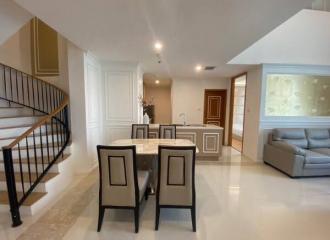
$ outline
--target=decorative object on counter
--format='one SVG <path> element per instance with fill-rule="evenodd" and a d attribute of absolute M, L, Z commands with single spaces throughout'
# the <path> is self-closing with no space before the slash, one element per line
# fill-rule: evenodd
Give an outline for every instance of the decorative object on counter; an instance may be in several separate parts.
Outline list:
<path fill-rule="evenodd" d="M 150 123 L 150 119 L 147 113 L 144 113 L 143 120 L 143 124 L 149 124 Z"/>
<path fill-rule="evenodd" d="M 183 119 L 183 125 L 186 125 L 186 114 L 184 113 L 180 113 L 179 116 L 180 117 L 184 118 Z"/>
<path fill-rule="evenodd" d="M 154 109 L 154 105 L 146 105 L 148 106 L 144 106 L 143 111 L 144 115 L 146 112 L 147 114 L 148 115 L 150 120 L 149 123 L 154 123 L 155 116 L 154 113 L 155 112 Z"/>
<path fill-rule="evenodd" d="M 130 209 L 134 210 L 135 226 L 135 233 L 139 232 L 139 207 L 144 195 L 146 200 L 148 199 L 148 192 L 147 185 L 149 177 L 149 171 L 138 171 L 136 165 L 136 146 L 102 146 L 98 145 L 97 147 L 99 164 L 100 183 L 99 196 L 99 214 L 97 231 L 100 232 L 104 216 L 105 208 L 116 208 Z"/>

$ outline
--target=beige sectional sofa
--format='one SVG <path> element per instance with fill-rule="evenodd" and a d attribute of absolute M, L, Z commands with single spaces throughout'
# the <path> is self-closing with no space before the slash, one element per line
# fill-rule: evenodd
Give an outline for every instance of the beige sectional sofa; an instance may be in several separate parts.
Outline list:
<path fill-rule="evenodd" d="M 292 177 L 317 176 L 330 176 L 330 129 L 323 129 L 281 128 L 273 130 L 269 137 L 269 141 L 264 147 L 264 152 L 263 159 L 265 163 L 270 165 Z"/>

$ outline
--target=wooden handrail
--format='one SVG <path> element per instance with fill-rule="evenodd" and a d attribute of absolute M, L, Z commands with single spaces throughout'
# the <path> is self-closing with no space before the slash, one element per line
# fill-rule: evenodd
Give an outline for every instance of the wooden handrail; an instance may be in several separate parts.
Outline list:
<path fill-rule="evenodd" d="M 36 129 L 40 127 L 46 122 L 48 121 L 58 113 L 66 106 L 68 105 L 69 101 L 69 99 L 67 95 L 63 92 L 65 95 L 64 94 L 64 99 L 60 106 L 52 112 L 49 114 L 41 118 L 37 123 L 33 124 L 31 128 L 26 131 L 12 142 L 8 145 L 3 147 L 3 149 L 9 149 L 14 147 L 22 140 L 28 136 Z"/>

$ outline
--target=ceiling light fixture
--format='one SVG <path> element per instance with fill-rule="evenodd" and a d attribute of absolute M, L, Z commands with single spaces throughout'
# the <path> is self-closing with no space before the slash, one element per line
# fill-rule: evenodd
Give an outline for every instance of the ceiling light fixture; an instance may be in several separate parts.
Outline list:
<path fill-rule="evenodd" d="M 155 80 L 155 84 L 159 84 L 161 82 L 159 80 Z"/>
<path fill-rule="evenodd" d="M 161 51 L 163 48 L 163 44 L 161 42 L 157 41 L 156 43 L 155 41 L 154 47 L 157 52 L 161 52 Z"/>
<path fill-rule="evenodd" d="M 198 73 L 199 72 L 202 70 L 202 67 L 199 63 L 198 65 L 196 65 L 195 69 Z"/>

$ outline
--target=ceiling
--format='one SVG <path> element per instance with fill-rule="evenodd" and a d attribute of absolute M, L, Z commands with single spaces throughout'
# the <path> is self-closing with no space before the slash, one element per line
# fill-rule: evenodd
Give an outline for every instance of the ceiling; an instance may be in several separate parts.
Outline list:
<path fill-rule="evenodd" d="M 233 64 L 253 64 L 268 63 L 279 64 L 283 63 L 288 64 L 315 65 L 330 65 L 330 29 L 329 25 L 330 21 L 330 12 L 310 10 L 303 10 L 265 36 L 259 40 L 229 62 Z"/>
<path fill-rule="evenodd" d="M 172 82 L 171 78 L 163 77 L 158 77 L 154 74 L 149 73 L 145 73 L 143 76 L 143 82 L 146 86 L 153 87 L 171 87 Z M 156 80 L 160 81 L 158 82 L 160 83 L 156 84 Z"/>
<path fill-rule="evenodd" d="M 0 45 L 2 44 L 10 37 L 15 33 L 28 21 L 33 17 L 31 14 L 10 0 L 1 0 L 0 3 L 0 30 L 1 28 L 0 35 Z"/>
<path fill-rule="evenodd" d="M 197 73 L 193 70 L 196 64 L 218 66 L 214 71 L 203 72 L 198 74 L 206 78 L 228 77 L 243 72 L 249 66 L 241 65 L 227 65 L 226 63 L 276 27 L 304 8 L 311 8 L 312 0 L 211 0 L 138 0 L 134 1 L 126 0 L 55 0 L 14 0 L 19 4 L 54 28 L 63 35 L 80 47 L 91 52 L 96 56 L 104 60 L 140 62 L 146 73 L 152 73 L 158 77 L 171 78 L 195 78 Z M 162 61 L 159 65 L 153 49 L 153 44 L 157 39 L 165 45 L 161 55 Z"/>

